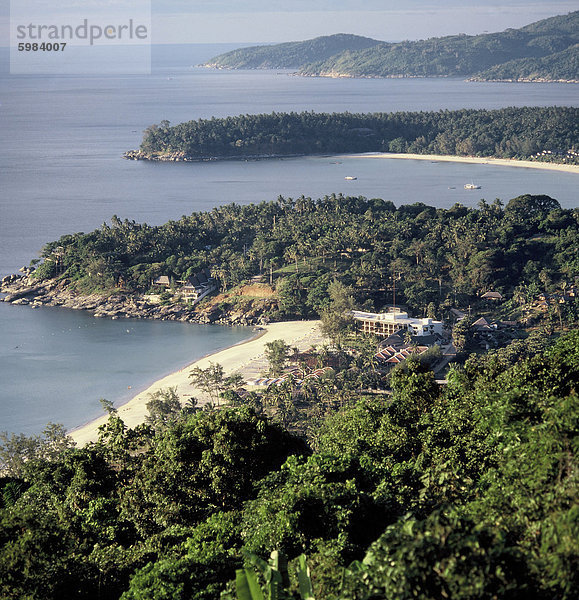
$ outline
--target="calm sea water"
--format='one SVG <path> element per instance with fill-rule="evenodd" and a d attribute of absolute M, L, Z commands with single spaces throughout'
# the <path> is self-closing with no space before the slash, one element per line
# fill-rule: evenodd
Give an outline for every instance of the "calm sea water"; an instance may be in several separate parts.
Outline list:
<path fill-rule="evenodd" d="M 252 334 L 250 328 L 194 325 L 174 322 L 96 319 L 86 312 L 47 307 L 34 310 L 24 306 L 0 305 L 0 321 L 2 325 L 2 343 L 0 347 L 0 430 L 35 433 L 43 429 L 48 421 L 63 423 L 68 429 L 80 425 L 103 413 L 98 398 L 106 398 L 118 404 L 128 400 L 156 380 L 207 354 L 248 339 Z"/>
<path fill-rule="evenodd" d="M 286 71 L 213 71 L 194 66 L 229 47 L 221 46 L 169 46 L 154 48 L 152 76 L 70 77 L 8 76 L 6 51 L 0 51 L 0 275 L 11 273 L 37 256 L 44 243 L 74 231 L 89 231 L 114 215 L 155 224 L 228 202 L 247 203 L 303 194 L 314 197 L 335 192 L 386 198 L 398 204 L 420 201 L 445 208 L 457 202 L 474 206 L 481 198 L 506 200 L 522 193 L 547 193 L 568 207 L 577 206 L 577 175 L 536 170 L 433 162 L 320 157 L 262 161 L 195 164 L 132 162 L 119 158 L 125 150 L 139 147 L 143 128 L 165 118 L 175 123 L 191 119 L 247 113 L 300 110 L 355 112 L 479 108 L 532 105 L 579 105 L 577 85 L 467 83 L 460 80 L 358 80 L 291 77 Z M 200 355 L 240 340 L 250 332 L 212 327 L 193 327 L 170 323 L 102 321 L 72 311 L 32 309 L 0 305 L 0 430 L 36 432 L 50 419 L 72 427 L 99 413 L 98 397 L 124 401 L 129 384 L 133 390 Z M 483 189 L 466 193 L 462 185 L 473 180 Z M 357 176 L 357 181 L 344 181 L 346 175 Z"/>

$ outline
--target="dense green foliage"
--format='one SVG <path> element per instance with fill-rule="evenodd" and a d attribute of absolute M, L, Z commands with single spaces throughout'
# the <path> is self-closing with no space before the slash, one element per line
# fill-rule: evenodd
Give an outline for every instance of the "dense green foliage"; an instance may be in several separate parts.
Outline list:
<path fill-rule="evenodd" d="M 398 207 L 384 200 L 330 195 L 315 201 L 309 198 L 287 199 L 256 205 L 227 205 L 154 227 L 114 218 L 112 223 L 87 234 L 68 235 L 47 245 L 43 255 L 48 259 L 57 251 L 60 257 L 60 274 L 56 272 L 54 260 L 47 260 L 36 270 L 39 278 L 59 276 L 82 291 L 116 291 L 127 293 L 147 291 L 155 277 L 165 274 L 176 280 L 185 278 L 208 266 L 226 289 L 241 283 L 257 273 L 273 270 L 277 307 L 269 316 L 274 319 L 322 315 L 331 306 L 329 291 L 335 278 L 351 289 L 356 305 L 379 309 L 391 300 L 395 277 L 397 300 L 407 304 L 416 315 L 426 313 L 431 303 L 439 316 L 453 306 L 466 306 L 487 290 L 495 290 L 513 297 L 513 307 L 535 299 L 540 292 L 554 292 L 563 285 L 571 286 L 579 273 L 579 263 L 576 250 L 579 245 L 578 210 L 562 210 L 557 201 L 547 196 L 523 196 L 510 200 L 505 208 L 499 200 L 491 204 L 482 201 L 477 209 L 456 205 L 450 209 L 436 209 L 420 203 Z M 568 323 L 576 318 L 572 303 L 556 306 Z M 352 301 L 343 296 L 337 304 L 352 307 Z"/>
<path fill-rule="evenodd" d="M 340 52 L 347 50 L 354 51 L 369 47 L 381 43 L 377 40 L 351 34 L 338 34 L 330 36 L 324 36 L 300 42 L 293 42 L 264 46 L 256 46 L 234 50 L 212 58 L 206 65 L 219 68 L 242 69 L 253 69 L 296 68 L 314 61 L 324 60 Z"/>
<path fill-rule="evenodd" d="M 174 154 L 191 159 L 218 157 L 239 158 L 257 156 L 386 151 L 407 153 L 528 158 L 542 150 L 563 151 L 579 148 L 579 110 L 575 108 L 555 107 L 524 107 L 495 110 L 459 110 L 453 111 L 356 114 L 352 113 L 276 113 L 191 121 L 172 126 L 167 122 L 149 127 L 144 133 L 141 150 L 149 159 Z"/>
<path fill-rule="evenodd" d="M 322 75 L 364 77 L 447 77 L 458 76 L 489 80 L 503 79 L 524 80 L 540 79 L 578 81 L 579 74 L 576 45 L 579 41 L 579 11 L 542 20 L 519 29 L 508 29 L 502 32 L 470 36 L 462 34 L 425 40 L 388 43 L 343 34 L 301 42 L 241 49 L 221 55 L 209 61 L 208 65 L 229 68 L 300 68 L 301 75 Z"/>
<path fill-rule="evenodd" d="M 177 420 L 154 431 L 146 425 L 128 431 L 113 409 L 99 442 L 80 450 L 61 445 L 58 453 L 30 455 L 0 482 L 0 597 L 10 599 L 45 600 L 65 598 L 143 600 L 217 600 L 227 588 L 227 598 L 242 597 L 249 581 L 265 588 L 277 576 L 288 594 L 269 597 L 314 597 L 326 600 L 470 598 L 512 598 L 573 599 L 578 583 L 577 455 L 579 358 L 579 331 L 563 335 L 552 348 L 544 350 L 532 342 L 514 353 L 506 349 L 453 371 L 445 389 L 435 384 L 432 374 L 413 359 L 393 376 L 391 397 L 362 397 L 349 387 L 350 399 L 316 430 L 316 452 L 248 407 L 182 413 Z M 290 558 L 289 570 L 276 554 L 269 565 L 263 561 L 273 548 Z M 266 577 L 260 585 L 252 564 Z M 308 578 L 303 554 L 307 555 L 312 579 Z M 239 595 L 233 592 L 236 570 Z"/>
<path fill-rule="evenodd" d="M 476 78 L 482 80 L 497 80 L 514 81 L 518 80 L 533 81 L 558 81 L 579 80 L 579 43 L 569 48 L 540 58 L 525 58 L 509 61 L 500 65 L 494 66 L 489 69 L 478 74 Z"/>

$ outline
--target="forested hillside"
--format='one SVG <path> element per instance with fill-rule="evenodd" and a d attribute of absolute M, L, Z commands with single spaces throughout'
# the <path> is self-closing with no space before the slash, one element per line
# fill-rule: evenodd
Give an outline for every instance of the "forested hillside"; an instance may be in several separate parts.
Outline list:
<path fill-rule="evenodd" d="M 478 74 L 474 79 L 484 81 L 490 80 L 497 81 L 515 81 L 519 80 L 532 81 L 565 81 L 571 79 L 577 79 L 579 75 L 579 43 L 560 52 L 557 52 L 541 58 L 526 58 L 509 61 L 500 65 L 494 66 Z"/>
<path fill-rule="evenodd" d="M 215 158 L 235 158 L 305 154 L 390 151 L 406 153 L 485 156 L 513 158 L 529 158 L 538 152 L 548 150 L 565 155 L 567 150 L 579 150 L 579 109 L 562 107 L 525 107 L 494 110 L 464 110 L 428 112 L 368 113 L 316 113 L 312 112 L 259 114 L 191 121 L 172 126 L 166 120 L 145 130 L 140 152 L 127 152 L 126 158 L 157 160 L 197 160 Z"/>
<path fill-rule="evenodd" d="M 391 374 L 392 396 L 365 395 L 348 364 L 306 391 L 318 414 L 307 443 L 281 428 L 279 415 L 298 410 L 303 392 L 287 386 L 236 400 L 242 406 L 200 411 L 193 404 L 183 409 L 156 397 L 156 419 L 129 431 L 113 408 L 98 442 L 82 449 L 72 449 L 58 427 L 49 427 L 43 436 L 0 439 L 0 597 L 9 599 L 238 600 L 257 596 L 242 595 L 250 577 L 256 587 L 267 583 L 255 570 L 280 578 L 275 598 L 334 600 L 393 600 L 530 598 L 574 600 L 578 585 L 577 461 L 579 340 L 577 331 L 562 336 L 551 349 L 552 339 L 541 336 L 450 371 L 446 388 L 435 383 L 432 373 L 413 360 Z M 289 579 L 282 558 L 263 563 L 273 549 L 289 557 Z M 278 405 L 274 423 L 265 415 Z"/>
<path fill-rule="evenodd" d="M 306 41 L 285 43 L 266 46 L 257 46 L 230 51 L 211 59 L 205 66 L 211 67 L 237 69 L 257 69 L 296 68 L 311 62 L 327 59 L 336 54 L 346 50 L 355 51 L 381 43 L 377 40 L 349 34 L 337 34 L 330 36 L 323 36 Z"/>
<path fill-rule="evenodd" d="M 579 81 L 579 70 L 576 46 L 579 42 L 579 11 L 539 21 L 519 29 L 511 29 L 501 32 L 470 36 L 463 34 L 424 40 L 389 43 L 341 34 L 307 41 L 237 50 L 214 58 L 206 65 L 228 68 L 296 68 L 301 75 L 348 77 L 465 77 L 480 80 L 512 80 Z"/>

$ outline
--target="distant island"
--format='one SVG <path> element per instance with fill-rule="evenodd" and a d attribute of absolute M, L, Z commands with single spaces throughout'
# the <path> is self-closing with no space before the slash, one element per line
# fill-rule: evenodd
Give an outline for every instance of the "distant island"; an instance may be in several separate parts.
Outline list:
<path fill-rule="evenodd" d="M 297 74 L 305 76 L 380 78 L 419 77 L 460 77 L 478 81 L 562 82 L 579 83 L 579 11 L 535 22 L 522 28 L 472 36 L 461 34 L 424 40 L 389 43 L 355 35 L 339 34 L 304 41 L 237 49 L 212 58 L 203 66 L 228 69 L 296 69 Z"/>
<path fill-rule="evenodd" d="M 167 121 L 146 128 L 140 149 L 125 152 L 126 159 L 173 161 L 261 158 L 302 155 L 379 152 L 528 159 L 577 165 L 579 157 L 579 109 L 564 107 L 523 107 L 494 110 L 467 109 L 452 111 L 380 113 L 276 113 L 195 120 L 173 126 Z"/>

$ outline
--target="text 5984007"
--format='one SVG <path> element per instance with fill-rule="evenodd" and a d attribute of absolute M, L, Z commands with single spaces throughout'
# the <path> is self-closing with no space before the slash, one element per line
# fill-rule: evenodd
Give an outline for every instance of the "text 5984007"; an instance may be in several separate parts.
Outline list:
<path fill-rule="evenodd" d="M 60 51 L 64 51 L 67 44 L 65 42 L 55 43 L 49 42 L 35 43 L 27 42 L 25 43 L 18 43 L 18 51 L 34 52 L 39 51 L 56 52 Z"/>

